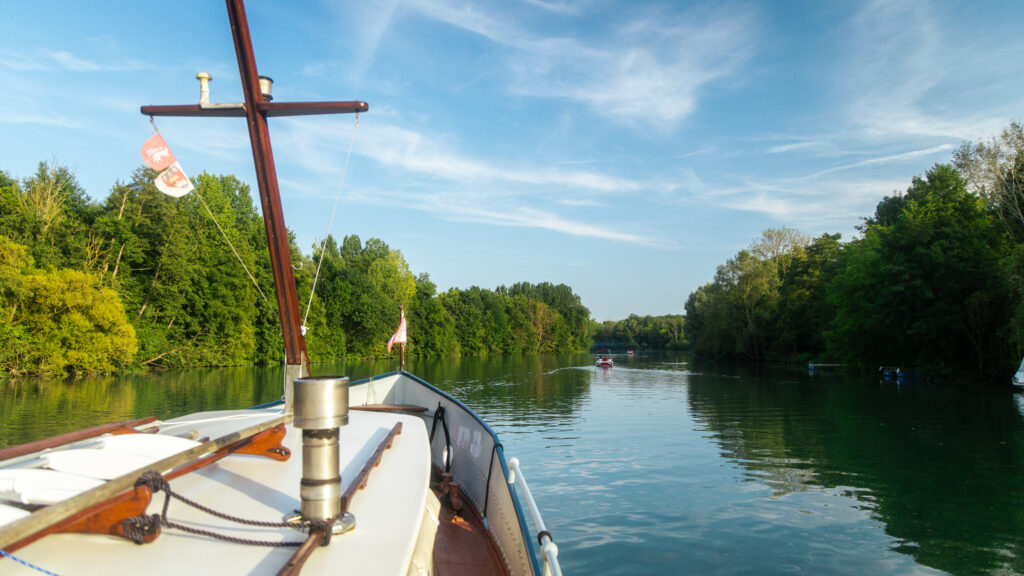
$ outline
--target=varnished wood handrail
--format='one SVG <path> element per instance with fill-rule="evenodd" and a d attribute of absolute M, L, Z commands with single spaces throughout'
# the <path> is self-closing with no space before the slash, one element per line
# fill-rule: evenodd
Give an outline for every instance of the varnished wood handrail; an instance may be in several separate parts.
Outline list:
<path fill-rule="evenodd" d="M 123 492 L 133 489 L 136 481 L 144 473 L 150 470 L 154 470 L 163 474 L 211 454 L 231 445 L 251 438 L 264 431 L 289 422 L 293 419 L 291 414 L 285 414 L 236 432 L 230 433 L 180 453 L 168 457 L 137 470 L 108 481 L 103 484 L 65 500 L 38 510 L 27 516 L 17 520 L 0 528 L 0 549 L 16 550 L 15 544 L 19 544 L 37 534 L 81 512 L 118 496 Z"/>
<path fill-rule="evenodd" d="M 0 462 L 33 453 L 58 447 L 75 442 L 100 436 L 104 434 L 121 434 L 135 432 L 134 428 L 157 421 L 157 417 L 148 417 L 142 419 L 132 420 L 102 425 L 28 443 L 10 447 L 0 450 Z"/>
<path fill-rule="evenodd" d="M 350 410 L 360 411 L 381 412 L 403 412 L 422 413 L 428 410 L 426 407 L 409 404 L 365 404 L 367 405 L 350 406 Z"/>
<path fill-rule="evenodd" d="M 326 534 L 321 528 L 315 527 L 311 529 L 307 538 L 303 543 L 293 554 L 288 561 L 277 574 L 277 576 L 298 576 L 306 562 L 316 548 L 320 546 Z"/>
<path fill-rule="evenodd" d="M 402 423 L 398 421 L 383 440 L 380 442 L 375 450 L 364 464 L 354 480 L 350 483 L 341 496 L 341 509 L 342 513 L 346 512 L 354 495 L 358 490 L 366 485 L 367 479 L 372 469 L 379 465 L 383 452 L 391 446 L 396 435 L 401 434 L 402 428 Z"/>

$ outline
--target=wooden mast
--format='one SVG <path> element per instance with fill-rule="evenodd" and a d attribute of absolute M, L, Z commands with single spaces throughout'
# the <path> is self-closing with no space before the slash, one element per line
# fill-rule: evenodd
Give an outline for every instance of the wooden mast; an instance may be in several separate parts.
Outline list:
<path fill-rule="evenodd" d="M 278 304 L 286 356 L 285 398 L 287 410 L 291 409 L 293 379 L 309 375 L 301 317 L 292 270 L 288 235 L 284 220 L 267 119 L 271 116 L 286 116 L 320 114 L 355 113 L 367 111 L 369 106 L 364 102 L 309 102 L 273 103 L 264 98 L 255 61 L 243 0 L 226 0 L 245 101 L 244 107 L 209 106 L 205 104 L 177 106 L 142 106 L 141 113 L 150 116 L 209 116 L 218 117 L 233 116 L 247 119 Z"/>

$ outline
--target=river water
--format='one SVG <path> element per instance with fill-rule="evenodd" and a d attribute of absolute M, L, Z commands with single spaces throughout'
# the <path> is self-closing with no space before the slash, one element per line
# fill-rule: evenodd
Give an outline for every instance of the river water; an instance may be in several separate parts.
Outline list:
<path fill-rule="evenodd" d="M 410 370 L 469 404 L 497 431 L 509 455 L 518 457 L 558 545 L 566 574 L 1024 574 L 1024 396 L 1011 390 L 989 390 L 960 385 L 899 385 L 839 372 L 813 375 L 794 367 L 752 367 L 698 362 L 683 356 L 641 353 L 635 357 L 617 356 L 613 369 L 596 369 L 591 356 L 461 359 L 412 363 Z M 280 397 L 281 369 L 217 369 L 58 381 L 28 380 L 0 384 L 0 448 L 100 423 L 152 415 L 164 418 L 201 410 L 247 407 Z M 394 369 L 393 362 L 314 366 L 314 375 L 343 374 L 355 379 Z"/>

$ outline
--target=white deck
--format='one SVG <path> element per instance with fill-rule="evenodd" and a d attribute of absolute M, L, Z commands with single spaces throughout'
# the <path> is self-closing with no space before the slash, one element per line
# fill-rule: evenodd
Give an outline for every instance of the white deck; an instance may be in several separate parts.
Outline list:
<path fill-rule="evenodd" d="M 430 471 L 430 451 L 424 421 L 414 416 L 352 411 L 349 425 L 341 428 L 341 461 L 343 490 L 349 484 L 380 442 L 399 420 L 404 428 L 370 476 L 367 488 L 355 494 L 349 510 L 356 516 L 356 530 L 333 538 L 330 547 L 316 549 L 304 567 L 304 574 L 336 573 L 405 575 L 408 571 L 426 505 Z M 13 553 L 18 557 L 60 575 L 140 573 L 209 574 L 275 574 L 291 556 L 295 548 L 270 548 L 239 545 L 188 534 L 174 529 L 165 529 L 153 543 L 139 546 L 120 538 L 92 535 L 54 534 Z M 288 463 L 255 456 L 235 455 L 170 482 L 175 491 L 216 510 L 249 519 L 276 522 L 299 507 L 299 485 L 301 474 L 301 433 L 289 427 L 284 443 L 293 453 Z M 281 415 L 280 408 L 201 413 L 166 422 L 161 433 L 183 434 L 195 429 L 200 437 L 215 438 Z M 264 540 L 302 540 L 305 535 L 299 531 L 245 527 L 209 516 L 172 499 L 168 515 L 172 521 L 241 538 Z M 4 558 L 0 563 L 2 574 L 40 574 Z M 157 493 L 147 513 L 160 514 L 165 494 Z"/>

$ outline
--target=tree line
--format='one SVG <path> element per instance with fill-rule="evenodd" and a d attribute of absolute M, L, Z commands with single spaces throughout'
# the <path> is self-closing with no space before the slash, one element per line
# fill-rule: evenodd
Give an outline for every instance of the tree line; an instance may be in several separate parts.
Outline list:
<path fill-rule="evenodd" d="M 10 374 L 52 374 L 119 371 L 151 367 L 254 365 L 280 363 L 284 356 L 263 222 L 247 186 L 234 177 L 203 173 L 193 180 L 197 191 L 176 200 L 161 194 L 152 183 L 155 172 L 140 167 L 127 182 L 117 181 L 104 201 L 92 202 L 68 168 L 43 161 L 34 175 L 18 180 L 0 170 L 0 371 Z M 387 354 L 386 342 L 398 325 L 398 305 L 404 306 L 409 325 L 408 354 L 427 357 L 584 351 L 592 341 L 590 312 L 568 285 L 518 283 L 510 287 L 453 289 L 440 293 L 425 272 L 414 276 L 401 252 L 378 239 L 346 236 L 339 242 L 330 236 L 305 256 L 290 236 L 296 286 L 305 316 L 307 348 L 311 362 L 348 357 L 379 357 Z"/>
<path fill-rule="evenodd" d="M 592 329 L 596 348 L 622 347 L 653 350 L 681 350 L 685 348 L 684 327 L 686 319 L 683 315 L 641 316 L 633 314 L 622 320 L 614 321 L 594 322 Z"/>
<path fill-rule="evenodd" d="M 845 244 L 838 233 L 811 238 L 789 228 L 766 230 L 758 240 L 718 267 L 713 280 L 691 293 L 685 303 L 686 345 L 699 355 L 718 358 L 836 360 L 868 368 L 895 366 L 938 374 L 970 374 L 978 378 L 1006 383 L 1024 348 L 1024 129 L 1016 121 L 987 142 L 964 142 L 955 152 L 951 163 L 937 164 L 922 176 L 914 177 L 906 191 L 883 198 L 859 228 L 860 235 Z"/>

